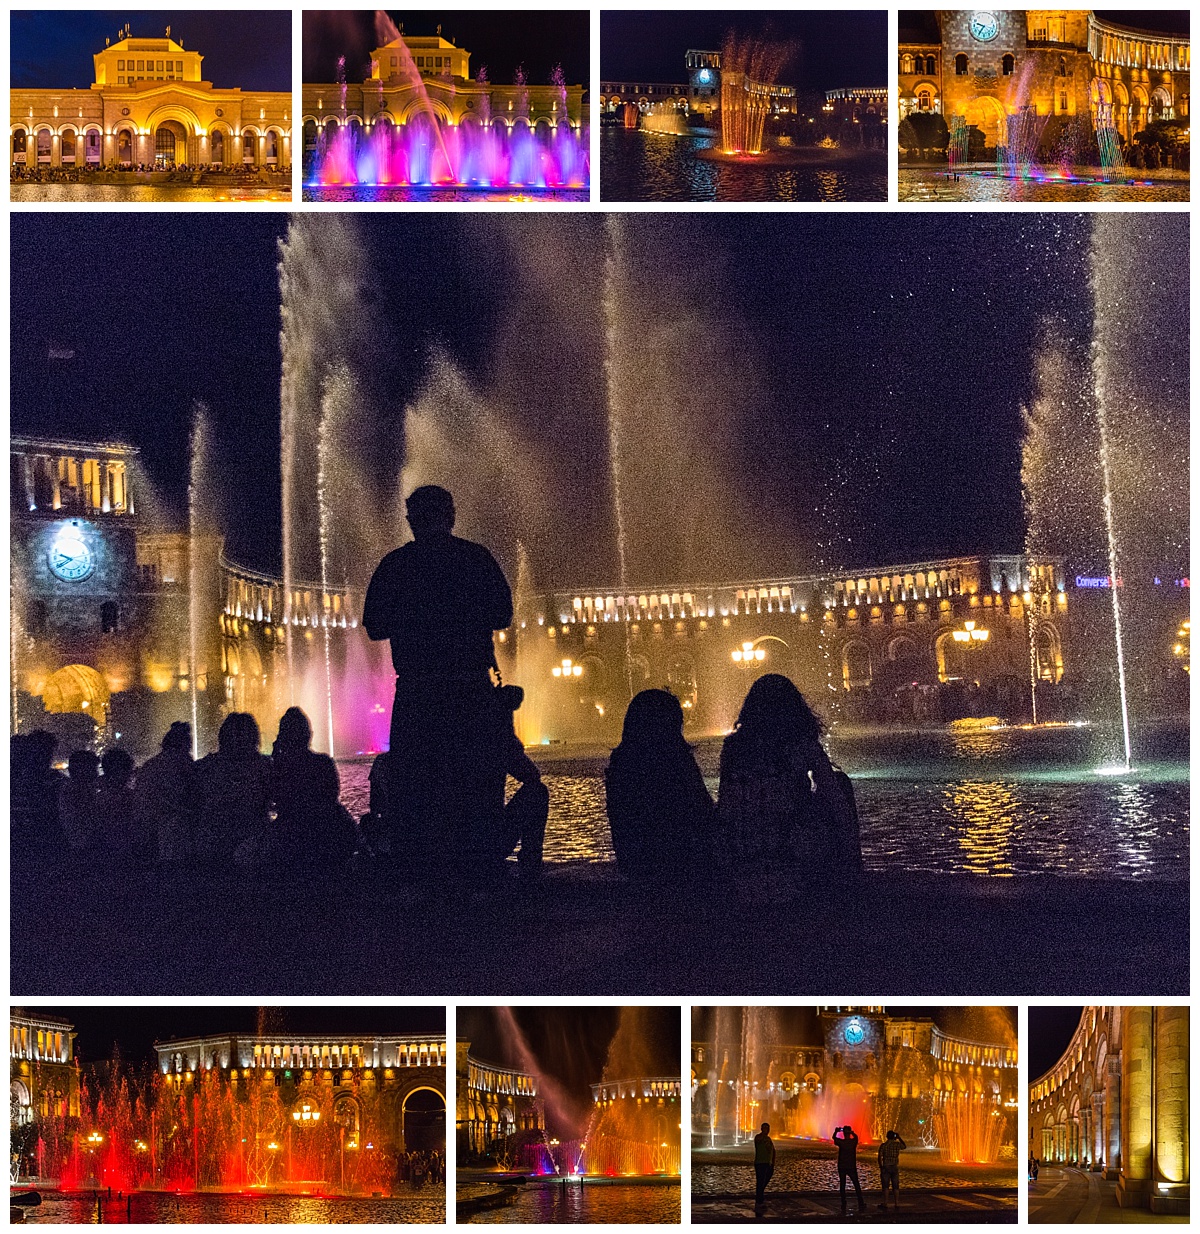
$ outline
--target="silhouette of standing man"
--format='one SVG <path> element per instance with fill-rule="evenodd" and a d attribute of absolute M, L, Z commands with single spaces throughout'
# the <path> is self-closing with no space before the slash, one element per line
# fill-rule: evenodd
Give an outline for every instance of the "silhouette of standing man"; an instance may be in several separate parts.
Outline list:
<path fill-rule="evenodd" d="M 765 1190 L 773 1175 L 775 1164 L 775 1147 L 769 1135 L 770 1123 L 763 1122 L 760 1133 L 754 1137 L 756 1185 L 756 1207 L 765 1203 Z"/>
<path fill-rule="evenodd" d="M 478 866 L 489 831 L 497 825 L 504 798 L 503 737 L 511 734 L 511 716 L 500 708 L 489 671 L 495 664 L 492 633 L 512 624 L 512 593 L 500 567 L 486 547 L 452 535 L 456 512 L 450 492 L 436 485 L 417 488 L 407 499 L 406 514 L 414 539 L 386 555 L 371 579 L 364 604 L 363 625 L 372 640 L 389 639 L 397 680 L 390 732 L 392 791 L 401 854 L 411 863 L 429 869 Z"/>
<path fill-rule="evenodd" d="M 856 1154 L 859 1138 L 853 1131 L 849 1124 L 835 1129 L 832 1138 L 838 1149 L 837 1169 L 839 1177 L 841 1208 L 843 1213 L 847 1210 L 846 1189 L 847 1179 L 851 1180 L 855 1190 L 859 1212 L 863 1212 L 863 1198 L 857 1168 L 857 1159 Z M 839 1130 L 842 1134 L 839 1140 Z"/>

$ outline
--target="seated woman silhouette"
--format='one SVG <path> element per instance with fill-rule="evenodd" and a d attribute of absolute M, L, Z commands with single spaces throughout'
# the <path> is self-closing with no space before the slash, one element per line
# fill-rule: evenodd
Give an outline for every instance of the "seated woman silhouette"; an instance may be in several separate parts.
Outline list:
<path fill-rule="evenodd" d="M 714 807 L 696 762 L 683 736 L 683 713 L 679 700 L 665 690 L 651 689 L 636 694 L 625 714 L 621 743 L 613 750 L 606 773 L 607 814 L 619 871 L 630 880 L 659 882 L 689 877 L 709 867 Z"/>
<path fill-rule="evenodd" d="M 257 861 L 265 853 L 270 795 L 270 760 L 260 753 L 260 734 L 257 722 L 249 713 L 233 713 L 227 716 L 218 730 L 218 750 L 205 756 L 196 765 L 196 785 L 199 802 L 199 817 L 196 835 L 195 857 L 202 862 L 224 863 L 231 859 L 243 865 Z"/>
<path fill-rule="evenodd" d="M 719 845 L 750 876 L 765 878 L 768 889 L 780 889 L 798 879 L 810 886 L 815 881 L 850 877 L 860 871 L 862 862 L 856 813 L 847 779 L 833 767 L 820 742 L 822 725 L 794 684 L 780 674 L 767 674 L 757 680 L 747 694 L 733 732 L 725 740 L 721 754 L 719 796 L 717 806 Z"/>
<path fill-rule="evenodd" d="M 339 800 L 340 780 L 335 762 L 330 756 L 311 750 L 312 726 L 305 713 L 298 707 L 291 707 L 282 715 L 271 759 L 271 796 L 276 810 L 276 833 L 283 841 L 287 851 L 326 862 L 342 863 L 353 854 L 357 843 L 354 821 Z"/>

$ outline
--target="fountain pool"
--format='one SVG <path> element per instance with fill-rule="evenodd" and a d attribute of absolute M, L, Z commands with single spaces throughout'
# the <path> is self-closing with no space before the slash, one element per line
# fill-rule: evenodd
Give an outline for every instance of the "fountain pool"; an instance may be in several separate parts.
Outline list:
<path fill-rule="evenodd" d="M 1141 730 L 1133 775 L 1097 775 L 1103 751 L 1111 747 L 1111 734 L 1088 727 L 1010 727 L 991 730 L 852 730 L 835 727 L 829 742 L 831 756 L 852 775 L 861 817 L 864 861 L 869 871 L 969 874 L 1008 878 L 1039 874 L 1075 877 L 1186 881 L 1189 868 L 1189 744 L 1186 724 L 1166 724 Z M 552 797 L 544 856 L 553 870 L 598 878 L 616 877 L 605 811 L 603 775 L 607 749 L 533 748 Z M 341 764 L 343 798 L 353 813 L 366 811 L 368 760 L 348 760 Z M 720 739 L 698 740 L 694 749 L 711 794 L 717 794 Z"/>

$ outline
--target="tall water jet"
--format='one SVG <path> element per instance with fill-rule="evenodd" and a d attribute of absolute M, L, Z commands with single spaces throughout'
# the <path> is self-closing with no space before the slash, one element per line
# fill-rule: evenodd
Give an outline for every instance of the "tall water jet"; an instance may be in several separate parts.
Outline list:
<path fill-rule="evenodd" d="M 622 441 L 620 409 L 631 400 L 623 382 L 628 370 L 621 364 L 622 350 L 619 313 L 620 281 L 622 274 L 623 225 L 618 214 L 611 212 L 606 216 L 608 244 L 606 253 L 603 300 L 605 339 L 605 359 L 606 415 L 613 508 L 615 519 L 619 588 L 624 597 L 629 587 L 623 475 Z M 623 668 L 627 694 L 631 697 L 633 693 L 628 631 L 626 631 Z"/>
<path fill-rule="evenodd" d="M 726 37 L 721 58 L 721 148 L 727 154 L 758 154 L 762 153 L 765 124 L 771 113 L 773 96 L 772 87 L 791 56 L 791 45 L 754 37 L 743 38 L 730 31 Z"/>
<path fill-rule="evenodd" d="M 379 368 L 384 345 L 366 251 L 355 222 L 344 215 L 295 215 L 280 249 L 281 337 L 282 613 L 289 702 L 326 717 L 324 737 L 332 753 L 332 700 L 335 690 L 353 705 L 344 709 L 355 730 L 341 739 L 351 748 L 377 748 L 368 717 L 375 715 L 386 674 L 355 644 L 356 634 L 332 642 L 331 630 L 357 627 L 356 605 L 372 569 L 395 542 L 398 460 L 395 428 L 372 394 L 368 379 Z M 322 655 L 314 658 L 308 645 L 320 629 Z M 334 662 L 347 642 L 344 666 Z"/>
<path fill-rule="evenodd" d="M 210 528 L 206 526 L 201 504 L 208 490 L 206 461 L 209 445 L 208 408 L 198 401 L 193 405 L 189 447 L 189 468 L 187 498 L 188 508 L 188 680 L 193 759 L 199 758 L 200 749 L 199 694 L 200 658 L 199 647 L 201 626 L 205 618 L 205 601 L 201 562 L 202 538 Z"/>

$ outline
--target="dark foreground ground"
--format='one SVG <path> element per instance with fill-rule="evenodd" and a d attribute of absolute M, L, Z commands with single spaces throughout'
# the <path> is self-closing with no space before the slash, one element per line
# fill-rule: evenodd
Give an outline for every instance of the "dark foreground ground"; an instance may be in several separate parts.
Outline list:
<path fill-rule="evenodd" d="M 1116 1200 L 1116 1182 L 1102 1178 L 1098 1174 L 1071 1168 L 1042 1166 L 1037 1181 L 1029 1183 L 1029 1224 L 1046 1224 L 1173 1223 L 1182 1224 L 1190 1222 L 1187 1213 L 1169 1215 L 1155 1214 L 1148 1209 L 1119 1207 Z"/>
<path fill-rule="evenodd" d="M 15 853 L 11 905 L 11 993 L 18 997 L 84 995 L 647 995 L 807 995 L 833 990 L 964 996 L 1162 996 L 1188 993 L 1188 900 L 1186 884 L 1042 878 L 996 879 L 898 874 L 868 876 L 854 894 L 833 898 L 815 887 L 810 898 L 770 903 L 739 899 L 730 886 L 710 885 L 688 893 L 667 885 L 643 889 L 554 873 L 530 886 L 512 879 L 482 893 L 452 886 L 412 887 L 378 869 L 344 872 L 313 869 L 299 855 L 267 876 L 234 870 L 203 886 L 159 874 L 84 867 L 71 871 L 23 871 Z"/>
<path fill-rule="evenodd" d="M 946 1223 L 1017 1223 L 1017 1188 L 948 1188 L 943 1190 L 902 1190 L 899 1209 L 894 1204 L 885 1211 L 880 1207 L 880 1194 L 875 1192 L 865 1196 L 866 1206 L 859 1212 L 851 1192 L 846 1215 L 842 1214 L 838 1195 L 827 1192 L 768 1192 L 765 1204 L 756 1212 L 753 1195 L 724 1195 L 693 1197 L 691 1205 L 692 1224 L 754 1221 L 784 1223 L 822 1223 L 841 1222 L 882 1224 L 909 1223 L 931 1224 Z"/>

